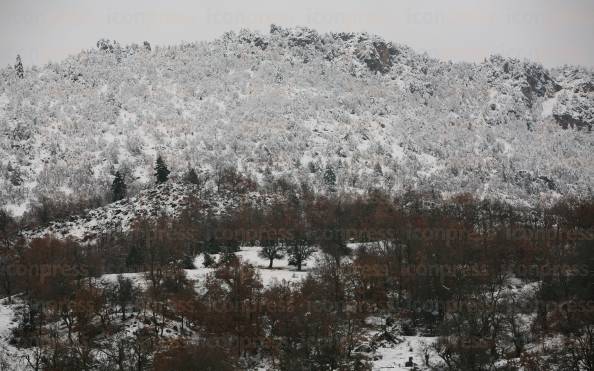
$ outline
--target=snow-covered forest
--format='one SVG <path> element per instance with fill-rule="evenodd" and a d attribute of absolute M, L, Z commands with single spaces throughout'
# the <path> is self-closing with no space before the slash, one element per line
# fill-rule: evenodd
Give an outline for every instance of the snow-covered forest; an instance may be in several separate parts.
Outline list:
<path fill-rule="evenodd" d="M 268 34 L 245 30 L 227 33 L 213 41 L 159 47 L 147 41 L 127 46 L 102 38 L 90 49 L 56 63 L 33 67 L 17 55 L 14 65 L 0 69 L 0 370 L 288 370 L 524 370 L 594 370 L 594 166 L 592 126 L 594 122 L 594 70 L 575 66 L 547 69 L 536 63 L 495 56 L 477 64 L 440 61 L 379 37 L 362 33 L 320 33 L 308 28 L 289 29 L 272 25 Z"/>
<path fill-rule="evenodd" d="M 56 200 L 105 199 L 116 170 L 124 174 L 132 195 L 152 182 L 153 165 L 158 153 L 165 157 L 175 179 L 192 167 L 211 175 L 230 167 L 263 185 L 279 179 L 323 193 L 328 191 L 323 175 L 331 168 L 338 192 L 361 193 L 375 187 L 393 194 L 409 190 L 434 191 L 446 195 L 468 191 L 480 198 L 494 198 L 524 205 L 533 205 L 564 196 L 591 197 L 594 177 L 593 138 L 591 130 L 594 119 L 594 71 L 573 65 L 548 71 L 539 64 L 494 56 L 479 64 L 442 62 L 408 48 L 368 34 L 320 34 L 308 28 L 287 29 L 272 25 L 269 35 L 248 31 L 228 33 L 211 42 L 189 43 L 175 46 L 119 45 L 116 41 L 100 40 L 96 46 L 59 62 L 40 66 L 10 66 L 0 70 L 0 204 L 13 215 L 21 215 L 45 198 Z"/>

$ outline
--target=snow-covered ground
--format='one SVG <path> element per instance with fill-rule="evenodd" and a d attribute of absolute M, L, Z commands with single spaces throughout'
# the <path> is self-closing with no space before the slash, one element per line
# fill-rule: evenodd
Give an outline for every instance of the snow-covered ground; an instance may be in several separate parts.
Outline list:
<path fill-rule="evenodd" d="M 295 267 L 289 266 L 287 257 L 275 260 L 272 269 L 268 269 L 269 260 L 258 257 L 258 253 L 261 248 L 255 247 L 243 247 L 236 254 L 241 260 L 254 266 L 261 277 L 264 285 L 268 286 L 275 282 L 283 282 L 281 281 L 293 282 L 301 280 L 307 276 L 308 272 L 316 264 L 317 256 L 316 253 L 306 261 L 300 272 Z M 204 255 L 200 254 L 194 260 L 195 269 L 186 269 L 185 272 L 187 278 L 194 281 L 203 282 L 206 276 L 215 270 L 212 268 L 205 268 L 203 264 L 204 260 Z M 145 278 L 145 273 L 140 272 L 138 273 L 125 273 L 121 274 L 123 277 L 131 279 L 136 286 L 145 288 L 147 284 Z M 99 280 L 105 283 L 115 283 L 119 274 L 105 274 Z M 210 255 L 216 260 L 219 260 L 219 253 Z"/>
<path fill-rule="evenodd" d="M 437 337 L 405 336 L 401 338 L 403 341 L 393 347 L 379 347 L 375 354 L 382 357 L 374 361 L 373 366 L 374 370 L 409 370 L 412 368 L 404 366 L 411 356 L 414 363 L 420 370 L 429 369 L 431 368 L 424 365 L 424 357 L 423 350 L 430 346 L 436 341 Z M 434 366 L 440 362 L 439 358 L 432 353 L 429 359 L 429 365 Z"/>
<path fill-rule="evenodd" d="M 16 304 L 9 304 L 7 299 L 0 299 L 0 370 L 5 370 L 5 367 L 11 366 L 8 370 L 14 369 L 24 369 L 24 361 L 23 356 L 28 352 L 25 350 L 19 349 L 10 344 L 10 340 L 12 331 L 17 325 L 15 313 Z"/>
<path fill-rule="evenodd" d="M 301 272 L 297 271 L 295 267 L 289 266 L 287 257 L 274 261 L 272 269 L 268 269 L 269 261 L 259 257 L 258 254 L 260 247 L 246 247 L 236 254 L 244 261 L 249 263 L 256 267 L 263 281 L 264 285 L 269 285 L 276 281 L 297 281 L 306 277 L 308 270 L 315 266 L 317 256 L 314 255 L 308 259 L 303 267 Z"/>

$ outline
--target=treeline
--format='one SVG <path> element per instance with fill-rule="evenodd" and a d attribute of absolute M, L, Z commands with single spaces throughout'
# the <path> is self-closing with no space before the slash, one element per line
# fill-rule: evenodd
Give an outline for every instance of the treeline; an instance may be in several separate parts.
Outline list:
<path fill-rule="evenodd" d="M 321 197 L 307 192 L 287 194 L 273 203 L 261 206 L 244 204 L 221 215 L 214 215 L 197 197 L 177 219 L 139 220 L 130 232 L 113 232 L 89 246 L 49 238 L 18 242 L 9 236 L 17 229 L 8 216 L 1 214 L 2 254 L 0 269 L 3 294 L 21 305 L 20 322 L 13 335 L 14 345 L 37 348 L 25 358 L 31 369 L 195 369 L 196 364 L 210 365 L 211 369 L 246 369 L 267 358 L 274 368 L 286 370 L 335 369 L 370 369 L 370 351 L 382 341 L 393 341 L 396 335 L 440 336 L 438 342 L 426 352 L 438 355 L 448 370 L 495 370 L 503 359 L 512 359 L 507 366 L 543 370 L 553 363 L 565 369 L 592 369 L 594 330 L 594 201 L 565 200 L 548 209 L 525 211 L 498 202 L 480 201 L 464 194 L 444 202 L 428 195 L 410 194 L 395 198 L 376 192 L 360 197 Z M 296 269 L 308 269 L 308 277 L 300 283 L 279 283 L 265 287 L 255 268 L 243 262 L 234 253 L 241 246 L 261 245 L 261 254 L 273 263 L 277 257 L 288 253 Z M 186 272 L 200 253 L 212 271 L 195 282 Z M 104 285 L 92 277 L 123 272 L 143 272 L 143 285 L 121 276 Z M 567 346 L 540 353 L 526 347 L 557 335 Z M 384 319 L 383 332 L 372 338 L 368 335 L 370 315 Z M 319 251 L 315 268 L 306 266 L 312 251 Z"/>

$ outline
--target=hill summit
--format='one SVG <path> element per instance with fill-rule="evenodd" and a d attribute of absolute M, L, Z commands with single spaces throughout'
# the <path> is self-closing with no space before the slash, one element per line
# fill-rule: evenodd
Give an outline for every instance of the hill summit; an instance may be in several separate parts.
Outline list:
<path fill-rule="evenodd" d="M 477 64 L 440 61 L 374 35 L 362 33 L 320 33 L 308 28 L 285 28 L 272 25 L 268 35 L 247 30 L 227 33 L 215 41 L 153 47 L 147 42 L 125 46 L 110 40 L 100 40 L 96 47 L 55 63 L 25 69 L 22 78 L 12 66 L 0 70 L 0 204 L 17 216 L 43 199 L 64 200 L 104 198 L 116 171 L 123 173 L 133 195 L 151 183 L 155 158 L 161 154 L 172 171 L 172 178 L 180 177 L 189 168 L 197 168 L 212 181 L 222 169 L 231 168 L 263 185 L 279 180 L 319 192 L 328 192 L 324 174 L 330 169 L 335 177 L 334 192 L 362 192 L 375 187 L 394 193 L 410 190 L 436 191 L 446 195 L 461 192 L 523 204 L 534 204 L 564 195 L 591 196 L 593 180 L 594 71 L 576 65 L 548 70 L 537 63 L 495 56 Z"/>

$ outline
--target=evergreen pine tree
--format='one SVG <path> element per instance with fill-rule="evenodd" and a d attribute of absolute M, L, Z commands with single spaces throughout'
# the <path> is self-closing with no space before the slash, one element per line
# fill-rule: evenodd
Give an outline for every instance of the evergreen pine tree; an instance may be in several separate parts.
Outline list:
<path fill-rule="evenodd" d="M 230 250 L 226 249 L 225 250 L 221 252 L 218 263 L 216 264 L 219 266 L 227 266 L 232 264 L 238 262 L 238 258 L 234 252 Z"/>
<path fill-rule="evenodd" d="M 136 269 L 141 266 L 144 262 L 144 254 L 143 250 L 134 245 L 130 248 L 130 249 L 126 258 L 126 262 L 125 263 L 127 268 L 134 268 Z"/>
<path fill-rule="evenodd" d="M 115 202 L 124 199 L 127 195 L 127 186 L 124 180 L 124 176 L 119 172 L 121 171 L 117 171 L 111 187 L 112 191 L 113 201 Z"/>
<path fill-rule="evenodd" d="M 197 267 L 194 265 L 194 261 L 193 256 L 186 254 L 182 257 L 182 265 L 183 269 L 194 269 Z"/>
<path fill-rule="evenodd" d="M 204 252 L 204 256 L 203 265 L 205 268 L 208 268 L 216 264 L 216 262 L 214 258 L 209 254 L 206 252 Z"/>
<path fill-rule="evenodd" d="M 328 165 L 325 171 L 323 179 L 324 179 L 324 183 L 328 186 L 330 190 L 334 191 L 336 184 L 336 176 L 331 166 Z"/>
<path fill-rule="evenodd" d="M 24 79 L 24 69 L 22 63 L 22 61 L 20 55 L 17 55 L 16 59 L 16 63 L 14 67 L 16 71 L 17 76 L 22 79 L 23 77 Z"/>
<path fill-rule="evenodd" d="M 194 168 L 190 168 L 186 174 L 185 173 L 184 180 L 185 182 L 191 184 L 199 185 L 200 184 L 200 180 Z"/>
<path fill-rule="evenodd" d="M 157 181 L 158 184 L 165 183 L 168 179 L 170 172 L 161 156 L 162 155 L 159 155 L 156 161 L 155 174 Z"/>
<path fill-rule="evenodd" d="M 215 254 L 220 252 L 220 246 L 218 242 L 214 237 L 210 237 L 206 242 L 204 246 L 205 250 L 205 252 L 211 254 Z"/>

